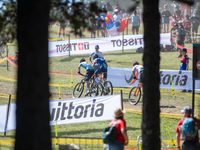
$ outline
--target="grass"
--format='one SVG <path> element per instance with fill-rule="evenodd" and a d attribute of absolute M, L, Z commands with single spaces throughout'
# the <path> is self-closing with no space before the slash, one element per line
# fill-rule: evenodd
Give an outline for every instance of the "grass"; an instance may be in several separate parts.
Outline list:
<path fill-rule="evenodd" d="M 104 121 L 100 122 L 96 122 L 76 124 L 64 125 L 58 125 L 58 136 L 65 137 L 65 136 L 76 137 L 101 137 L 102 133 L 102 129 L 108 125 L 109 121 Z M 191 105 L 192 95 L 187 93 L 180 93 L 179 90 L 175 90 L 175 96 L 173 96 L 170 89 L 161 89 L 161 95 L 160 106 L 161 112 L 176 113 L 180 113 L 180 110 L 186 105 Z M 142 60 L 143 54 L 134 52 L 136 50 L 127 50 L 122 53 L 121 51 L 109 52 L 104 53 L 104 57 L 108 62 L 109 67 L 132 68 L 132 63 L 136 60 L 142 64 Z M 89 60 L 89 54 L 85 55 L 76 55 L 59 57 L 49 58 L 49 70 L 55 71 L 66 72 L 71 72 L 71 69 L 75 73 L 78 71 L 77 68 L 80 58 L 84 57 L 87 60 Z M 128 133 L 130 140 L 136 140 L 137 136 L 141 134 L 141 125 L 142 117 L 143 116 L 127 112 L 125 116 L 125 120 L 127 121 Z M 173 70 L 179 70 L 180 59 L 175 57 L 179 56 L 177 50 L 172 52 L 160 52 L 160 69 Z M 162 117 L 160 122 L 161 126 L 161 134 L 163 140 L 171 140 L 166 129 L 166 125 L 167 125 L 174 140 L 175 140 L 175 130 L 177 123 L 179 119 L 174 119 L 166 118 Z M 14 81 L 0 80 L 0 93 L 16 95 L 16 82 Z M 9 70 L 7 71 L 6 61 L 2 63 L 0 63 L 0 75 L 6 77 L 12 78 L 16 78 L 16 73 L 17 69 L 9 63 Z M 137 110 L 141 110 L 142 106 L 142 100 L 135 106 L 131 106 L 127 101 L 130 88 L 123 88 L 123 95 L 124 107 L 127 108 Z M 50 82 L 57 83 L 71 83 L 71 77 L 67 76 L 54 75 L 50 75 Z M 67 87 L 61 86 L 61 98 L 71 98 L 72 91 L 72 87 Z M 58 86 L 51 86 L 50 90 L 53 99 L 58 99 Z M 17 50 L 17 46 L 9 46 L 9 56 L 14 56 Z M 8 97 L 0 95 L 0 105 L 7 104 Z M 190 59 L 189 70 L 192 70 L 192 54 L 188 54 Z M 200 97 L 199 99 L 200 92 L 196 92 L 197 104 L 200 104 Z M 81 80 L 81 77 L 74 77 L 74 85 Z M 53 137 L 55 134 L 55 130 L 54 126 L 51 127 L 52 131 L 51 133 Z M 13 136 L 15 133 L 15 131 L 8 131 L 7 134 Z M 115 89 L 113 94 L 119 94 L 121 90 Z M 186 44 L 186 47 L 192 48 L 191 44 Z M 56 30 L 56 26 L 52 26 L 52 30 Z M 86 33 L 86 37 L 90 37 L 90 33 Z M 15 98 L 12 98 L 12 102 L 15 102 Z M 84 73 L 84 69 L 80 70 Z M 0 135 L 4 135 L 1 132 Z"/>

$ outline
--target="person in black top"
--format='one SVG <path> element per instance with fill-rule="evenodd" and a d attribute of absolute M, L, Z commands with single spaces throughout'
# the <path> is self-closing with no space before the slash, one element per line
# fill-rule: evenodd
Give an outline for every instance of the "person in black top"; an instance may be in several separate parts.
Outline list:
<path fill-rule="evenodd" d="M 198 30 L 198 29 L 200 21 L 198 17 L 197 16 L 197 12 L 194 12 L 194 16 L 191 17 L 192 29 L 193 42 L 198 42 L 196 41 Z"/>
<path fill-rule="evenodd" d="M 169 18 L 171 15 L 170 11 L 168 10 L 167 9 L 167 5 L 164 5 L 164 11 L 163 9 L 161 16 L 162 14 L 163 19 L 163 21 L 162 19 L 164 33 L 167 32 L 168 34 L 169 28 Z M 166 32 L 165 27 L 167 24 L 167 30 Z"/>

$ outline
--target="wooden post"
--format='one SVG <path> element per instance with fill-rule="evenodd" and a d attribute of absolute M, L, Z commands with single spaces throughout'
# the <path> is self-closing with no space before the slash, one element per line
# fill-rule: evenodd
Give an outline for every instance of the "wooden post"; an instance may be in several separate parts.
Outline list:
<path fill-rule="evenodd" d="M 124 52 L 124 29 L 122 32 L 122 52 Z"/>
<path fill-rule="evenodd" d="M 68 43 L 69 53 L 69 57 L 70 55 L 71 46 L 70 43 L 70 34 L 68 34 Z"/>
<path fill-rule="evenodd" d="M 6 51 L 7 49 L 7 58 L 8 56 L 8 44 L 7 47 Z M 7 72 L 8 70 L 8 59 L 7 61 Z"/>
<path fill-rule="evenodd" d="M 121 105 L 123 111 L 123 95 L 122 90 L 120 90 L 121 98 Z"/>
<path fill-rule="evenodd" d="M 4 136 L 6 136 L 7 127 L 9 115 L 10 103 L 11 99 L 11 95 L 9 95 L 9 99 L 8 103 L 7 114 L 6 122 L 4 132 Z"/>

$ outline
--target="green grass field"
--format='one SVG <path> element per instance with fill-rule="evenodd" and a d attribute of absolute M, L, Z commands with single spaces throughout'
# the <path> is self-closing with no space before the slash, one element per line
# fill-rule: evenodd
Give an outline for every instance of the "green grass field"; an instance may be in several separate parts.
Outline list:
<path fill-rule="evenodd" d="M 68 136 L 73 137 L 96 137 L 100 138 L 102 134 L 102 129 L 108 125 L 109 121 L 105 121 L 101 122 L 97 122 L 76 124 L 64 125 L 58 125 L 58 136 L 64 137 Z M 188 93 L 180 93 L 180 90 L 175 90 L 175 96 L 172 95 L 171 89 L 161 89 L 161 95 L 160 106 L 161 112 L 170 113 L 175 113 L 180 114 L 180 110 L 186 105 L 190 105 L 191 107 L 192 94 Z M 104 53 L 104 57 L 108 62 L 109 67 L 132 68 L 132 64 L 135 60 L 142 64 L 142 53 L 138 53 L 134 50 L 125 50 L 123 53 L 122 51 L 108 52 Z M 79 62 L 80 58 L 84 57 L 87 61 L 89 58 L 89 54 L 83 55 L 77 55 L 49 58 L 49 70 L 55 71 L 66 72 L 70 72 L 77 73 L 79 69 L 77 69 Z M 0 64 L 0 93 L 13 95 L 12 102 L 15 102 L 16 88 L 16 79 L 16 73 L 17 69 L 9 63 L 9 70 L 7 71 L 6 61 L 5 61 Z M 141 125 L 142 115 L 126 112 L 125 119 L 127 122 L 129 140 L 136 140 L 137 136 L 141 134 Z M 179 70 L 180 58 L 175 58 L 180 54 L 176 51 L 171 52 L 161 52 L 160 55 L 161 58 L 160 63 L 160 69 L 173 70 Z M 162 139 L 165 140 L 171 140 L 166 129 L 166 125 L 168 126 L 169 130 L 172 136 L 175 141 L 175 130 L 177 123 L 179 119 L 174 119 L 162 117 L 160 122 Z M 123 88 L 123 95 L 124 107 L 128 109 L 141 110 L 142 106 L 142 100 L 135 106 L 131 106 L 127 101 L 130 88 Z M 71 76 L 50 75 L 50 82 L 55 83 L 66 84 L 71 82 Z M 61 98 L 72 98 L 72 87 L 61 86 Z M 58 91 L 58 86 L 50 86 L 51 98 L 54 99 L 58 99 L 59 92 Z M 17 46 L 9 46 L 9 56 L 14 56 L 17 50 Z M 9 98 L 0 94 L 0 104 L 7 104 Z M 198 106 L 200 106 L 200 92 L 197 90 L 196 97 Z M 188 54 L 190 59 L 189 70 L 193 69 L 192 68 L 192 54 Z M 74 77 L 74 85 L 83 78 L 80 77 Z M 120 94 L 120 89 L 115 87 L 114 94 Z M 15 131 L 8 131 L 7 134 L 13 136 L 15 133 Z M 56 135 L 55 134 L 55 129 L 52 125 L 52 136 Z M 186 47 L 192 49 L 192 44 L 186 44 Z M 51 28 L 52 31 L 56 31 L 56 25 Z M 1 80 L 1 76 L 5 77 L 13 80 L 2 79 Z M 86 37 L 90 37 L 90 33 L 86 33 Z M 84 72 L 83 68 L 82 70 L 83 74 Z M 3 135 L 1 132 L 0 136 Z M 54 35 L 50 35 L 51 37 Z"/>

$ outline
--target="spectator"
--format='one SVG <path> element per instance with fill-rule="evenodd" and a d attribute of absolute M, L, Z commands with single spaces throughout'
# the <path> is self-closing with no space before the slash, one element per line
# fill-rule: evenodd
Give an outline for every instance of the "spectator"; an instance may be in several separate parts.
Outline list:
<path fill-rule="evenodd" d="M 181 28 L 178 27 L 178 24 L 174 24 L 174 29 L 173 33 L 176 37 L 177 43 L 178 45 L 183 46 L 184 44 L 182 39 L 181 38 Z M 177 57 L 180 58 L 182 57 L 180 48 L 177 47 L 178 52 L 179 50 L 180 55 Z"/>
<path fill-rule="evenodd" d="M 181 10 L 179 10 L 179 6 L 177 4 L 175 11 L 176 13 L 177 11 L 177 15 L 181 18 L 179 19 L 182 19 Z"/>
<path fill-rule="evenodd" d="M 162 10 L 163 9 L 159 8 L 160 21 L 160 31 L 162 28 L 162 14 L 161 16 L 162 12 Z"/>
<path fill-rule="evenodd" d="M 129 18 L 129 13 L 128 15 L 127 11 L 126 9 L 123 15 L 123 18 Z"/>
<path fill-rule="evenodd" d="M 66 25 L 66 21 L 65 17 L 61 15 L 60 17 L 59 24 L 60 22 L 59 35 L 59 40 L 62 32 L 63 34 L 63 39 L 65 36 L 65 31 Z"/>
<path fill-rule="evenodd" d="M 187 41 L 188 42 L 192 43 L 191 42 L 191 34 L 190 36 L 191 32 L 190 34 L 191 30 L 191 21 L 188 14 L 187 13 L 186 17 L 183 22 L 184 22 L 184 27 L 186 35 Z"/>
<path fill-rule="evenodd" d="M 179 121 L 177 126 L 176 129 L 176 134 L 177 146 L 177 150 L 181 150 L 180 146 L 181 134 L 182 130 L 181 127 L 182 129 L 181 125 L 182 126 L 185 119 L 190 118 L 191 118 L 192 110 L 189 106 L 185 106 L 181 112 L 183 113 L 183 117 L 185 117 Z M 182 136 L 182 150 L 198 150 L 199 148 L 199 140 L 198 131 L 197 129 L 196 136 L 193 140 L 185 140 L 183 136 L 183 133 Z M 195 118 L 194 117 L 194 121 L 197 125 L 199 130 L 199 120 Z"/>
<path fill-rule="evenodd" d="M 193 11 L 197 13 L 197 17 L 200 18 L 200 7 L 199 9 L 200 6 L 197 6 L 195 10 Z"/>
<path fill-rule="evenodd" d="M 102 22 L 102 26 L 101 24 L 102 30 L 101 29 L 102 35 L 102 37 L 107 37 L 108 32 L 107 34 L 106 22 L 105 18 L 107 14 L 107 10 L 102 10 L 101 16 Z"/>
<path fill-rule="evenodd" d="M 177 11 L 176 10 L 177 5 L 179 8 L 180 4 L 176 3 L 176 1 L 172 1 L 174 2 L 171 4 L 172 9 L 173 7 L 173 12 Z"/>
<path fill-rule="evenodd" d="M 117 139 L 115 143 L 111 144 L 108 145 L 108 149 L 111 150 L 124 150 L 124 146 L 127 146 L 129 141 L 127 133 L 126 122 L 124 119 L 124 115 L 125 111 L 121 110 L 122 109 L 117 108 L 114 113 L 114 117 L 116 118 L 109 123 L 109 128 L 111 125 L 115 125 L 116 126 L 117 134 Z"/>
<path fill-rule="evenodd" d="M 182 56 L 180 62 L 180 70 L 184 70 L 188 71 L 189 67 L 189 57 L 185 54 L 187 53 L 187 49 L 186 48 L 182 48 L 184 49 L 181 49 L 181 52 Z M 184 89 L 180 92 L 186 92 L 186 90 Z M 191 92 L 191 90 L 188 90 L 188 92 Z"/>
<path fill-rule="evenodd" d="M 132 21 L 132 32 L 134 35 L 135 31 L 136 30 L 137 35 L 139 30 L 140 24 L 140 18 L 138 14 L 137 16 L 137 11 L 135 11 L 134 10 L 133 15 L 132 14 L 130 18 Z"/>
<path fill-rule="evenodd" d="M 178 23 L 176 19 L 176 16 L 174 16 L 172 17 L 171 26 L 171 30 L 175 29 L 174 28 L 174 25 Z"/>
<path fill-rule="evenodd" d="M 119 12 L 120 13 L 122 9 L 121 8 L 118 3 L 117 3 L 115 7 L 114 6 L 114 11 L 116 8 Z"/>
<path fill-rule="evenodd" d="M 97 29 L 96 24 L 96 18 L 93 16 L 91 16 L 89 20 L 92 30 L 91 33 L 91 38 L 95 38 L 95 34 L 97 33 L 95 33 Z"/>
<path fill-rule="evenodd" d="M 162 24 L 163 22 L 163 27 L 164 33 L 167 32 L 168 34 L 169 26 L 169 18 L 171 15 L 170 11 L 168 10 L 167 9 L 167 5 L 164 5 L 164 11 L 162 11 L 162 15 L 163 19 Z M 167 31 L 165 30 L 165 26 L 167 26 Z"/>
<path fill-rule="evenodd" d="M 117 28 L 118 30 L 120 28 L 121 24 L 121 20 L 122 18 L 120 14 L 119 15 L 119 10 L 115 9 L 115 14 L 113 16 L 113 21 L 114 21 Z"/>
<path fill-rule="evenodd" d="M 177 18 L 179 18 L 180 21 L 181 17 L 178 12 L 179 11 L 175 11 L 173 15 L 174 16 Z"/>
<path fill-rule="evenodd" d="M 102 18 L 100 13 L 97 13 L 95 19 L 96 17 L 96 26 L 97 36 L 99 39 L 99 31 L 100 33 L 102 29 L 102 25 L 104 21 Z"/>
<path fill-rule="evenodd" d="M 198 30 L 199 25 L 200 21 L 198 17 L 197 16 L 197 11 L 196 13 L 195 11 L 194 16 L 191 17 L 192 26 L 192 30 L 193 42 L 197 43 L 196 42 L 198 41 L 196 41 Z"/>

